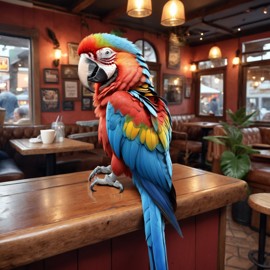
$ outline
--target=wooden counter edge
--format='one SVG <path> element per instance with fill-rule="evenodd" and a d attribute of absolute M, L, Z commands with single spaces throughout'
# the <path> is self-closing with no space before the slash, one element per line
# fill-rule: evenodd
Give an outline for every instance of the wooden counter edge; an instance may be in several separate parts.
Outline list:
<path fill-rule="evenodd" d="M 48 225 L 30 228 L 26 230 L 20 230 L 6 234 L 1 235 L 0 242 L 0 269 L 10 269 L 72 250 L 118 236 L 143 228 L 142 210 L 140 204 L 135 204 L 126 208 L 121 208 L 108 211 L 89 216 L 85 216 L 67 221 Z M 177 197 L 177 208 L 176 215 L 179 220 L 209 211 L 220 208 L 240 200 L 246 196 L 246 183 L 243 181 L 237 181 L 223 186 L 214 192 L 208 191 L 182 195 Z"/>

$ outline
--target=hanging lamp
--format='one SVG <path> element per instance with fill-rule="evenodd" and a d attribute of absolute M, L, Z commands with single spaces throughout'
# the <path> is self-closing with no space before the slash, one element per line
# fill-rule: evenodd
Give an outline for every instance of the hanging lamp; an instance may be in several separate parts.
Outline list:
<path fill-rule="evenodd" d="M 185 23 L 185 11 L 183 3 L 179 0 L 169 0 L 164 6 L 163 8 L 161 20 L 161 24 L 164 26 L 170 27 L 173 26 L 177 26 L 181 25 Z"/>
<path fill-rule="evenodd" d="M 212 47 L 209 52 L 208 58 L 211 59 L 217 59 L 222 57 L 222 55 L 221 51 L 219 47 L 215 45 L 215 46 Z"/>
<path fill-rule="evenodd" d="M 152 14 L 152 4 L 151 0 L 128 0 L 127 9 L 127 13 L 129 16 L 139 18 L 146 17 Z"/>

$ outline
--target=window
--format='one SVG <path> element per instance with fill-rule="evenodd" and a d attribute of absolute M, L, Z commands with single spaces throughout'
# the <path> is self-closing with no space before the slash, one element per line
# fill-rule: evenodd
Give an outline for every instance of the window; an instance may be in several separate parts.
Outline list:
<path fill-rule="evenodd" d="M 225 81 L 225 74 L 227 63 L 227 58 L 221 58 L 219 59 L 201 61 L 197 63 L 198 69 L 199 70 L 194 76 L 196 89 L 197 113 L 200 116 L 207 116 L 224 117 L 225 113 L 224 97 Z"/>
<path fill-rule="evenodd" d="M 244 85 L 246 97 L 245 105 L 246 107 L 246 112 L 249 113 L 256 111 L 257 113 L 254 115 L 253 120 L 258 121 L 270 121 L 270 65 L 263 65 L 261 64 L 243 68 L 245 84 Z"/>
<path fill-rule="evenodd" d="M 266 39 L 249 42 L 243 44 L 243 61 L 244 61 L 242 70 L 243 74 L 243 83 L 244 93 L 241 105 L 246 107 L 246 112 L 249 113 L 256 111 L 256 112 L 253 118 L 254 121 L 270 121 L 270 38 Z"/>
<path fill-rule="evenodd" d="M 5 116 L 5 124 L 25 124 L 40 123 L 40 115 L 39 94 L 34 92 L 33 88 L 38 90 L 35 92 L 39 92 L 39 71 L 37 59 L 34 56 L 33 51 L 35 51 L 35 55 L 38 55 L 37 36 L 35 31 L 22 28 L 0 25 L 0 103 L 0 107 L 4 107 L 6 111 Z"/>
<path fill-rule="evenodd" d="M 4 35 L 0 35 L 0 92 L 1 90 L 0 99 L 0 106 L 6 109 L 5 118 L 5 123 L 15 123 L 19 122 L 21 115 L 25 120 L 30 119 L 29 114 L 29 76 L 30 72 L 29 68 L 30 58 L 30 43 L 29 39 L 13 37 Z M 13 113 L 18 110 L 15 108 L 19 108 L 18 111 L 22 113 Z"/>

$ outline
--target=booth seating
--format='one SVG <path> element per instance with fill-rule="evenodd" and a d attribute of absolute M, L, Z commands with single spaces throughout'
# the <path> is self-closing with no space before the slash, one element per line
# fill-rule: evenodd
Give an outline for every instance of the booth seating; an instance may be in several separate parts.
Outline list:
<path fill-rule="evenodd" d="M 201 129 L 198 127 L 188 127 L 183 125 L 184 122 L 195 122 L 199 120 L 192 113 L 188 115 L 176 115 L 172 116 L 172 139 L 170 147 L 170 152 L 173 163 L 180 163 L 189 164 L 191 156 L 194 154 L 198 156 L 202 150 L 202 146 Z"/>
<path fill-rule="evenodd" d="M 13 159 L 8 156 L 6 152 L 0 151 L 0 182 L 16 180 L 22 179 L 24 178 L 24 174 L 18 167 L 15 163 Z"/>
<path fill-rule="evenodd" d="M 245 179 L 249 185 L 251 193 L 265 193 L 270 192 L 270 159 L 261 158 L 257 157 L 256 158 L 251 156 L 251 168 L 248 174 Z M 253 148 L 262 149 L 270 149 L 270 127 L 249 127 L 242 129 L 243 139 L 243 143 L 253 146 Z M 208 152 L 207 157 L 208 161 L 212 163 L 212 171 L 216 173 L 221 173 L 220 168 L 220 157 L 225 148 L 223 145 L 216 144 L 210 143 L 208 148 Z M 253 210 L 252 213 L 252 217 L 251 226 L 255 228 L 259 228 L 259 214 Z M 224 135 L 224 131 L 222 126 L 216 126 L 214 129 L 213 135 Z M 269 218 L 267 231 L 270 233 L 270 220 Z"/>
<path fill-rule="evenodd" d="M 90 126 L 80 126 L 75 124 L 65 125 L 65 136 L 71 138 L 73 137 L 71 135 L 85 133 L 89 135 L 82 138 L 72 138 L 75 139 L 79 139 L 94 144 L 95 148 L 90 151 L 81 151 L 62 153 L 57 154 L 56 160 L 57 166 L 57 173 L 67 173 L 93 169 L 100 164 L 105 166 L 110 164 L 110 160 L 106 155 L 98 141 L 97 134 L 97 125 L 89 127 Z M 45 155 L 23 156 L 10 146 L 9 140 L 23 138 L 32 138 L 36 137 L 40 134 L 40 130 L 43 129 L 50 128 L 50 125 L 40 125 L 18 126 L 11 125 L 9 126 L 0 126 L 0 149 L 8 155 L 12 161 L 23 173 L 25 178 L 39 177 L 45 175 Z"/>

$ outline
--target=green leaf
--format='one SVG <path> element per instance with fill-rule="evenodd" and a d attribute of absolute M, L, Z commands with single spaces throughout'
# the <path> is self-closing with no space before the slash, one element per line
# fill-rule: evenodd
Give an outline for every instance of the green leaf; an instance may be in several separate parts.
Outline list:
<path fill-rule="evenodd" d="M 221 157 L 221 171 L 222 171 L 224 175 L 240 179 L 244 179 L 247 173 L 249 172 L 250 168 L 250 159 L 248 155 L 247 154 L 237 155 L 230 151 L 224 151 Z"/>

